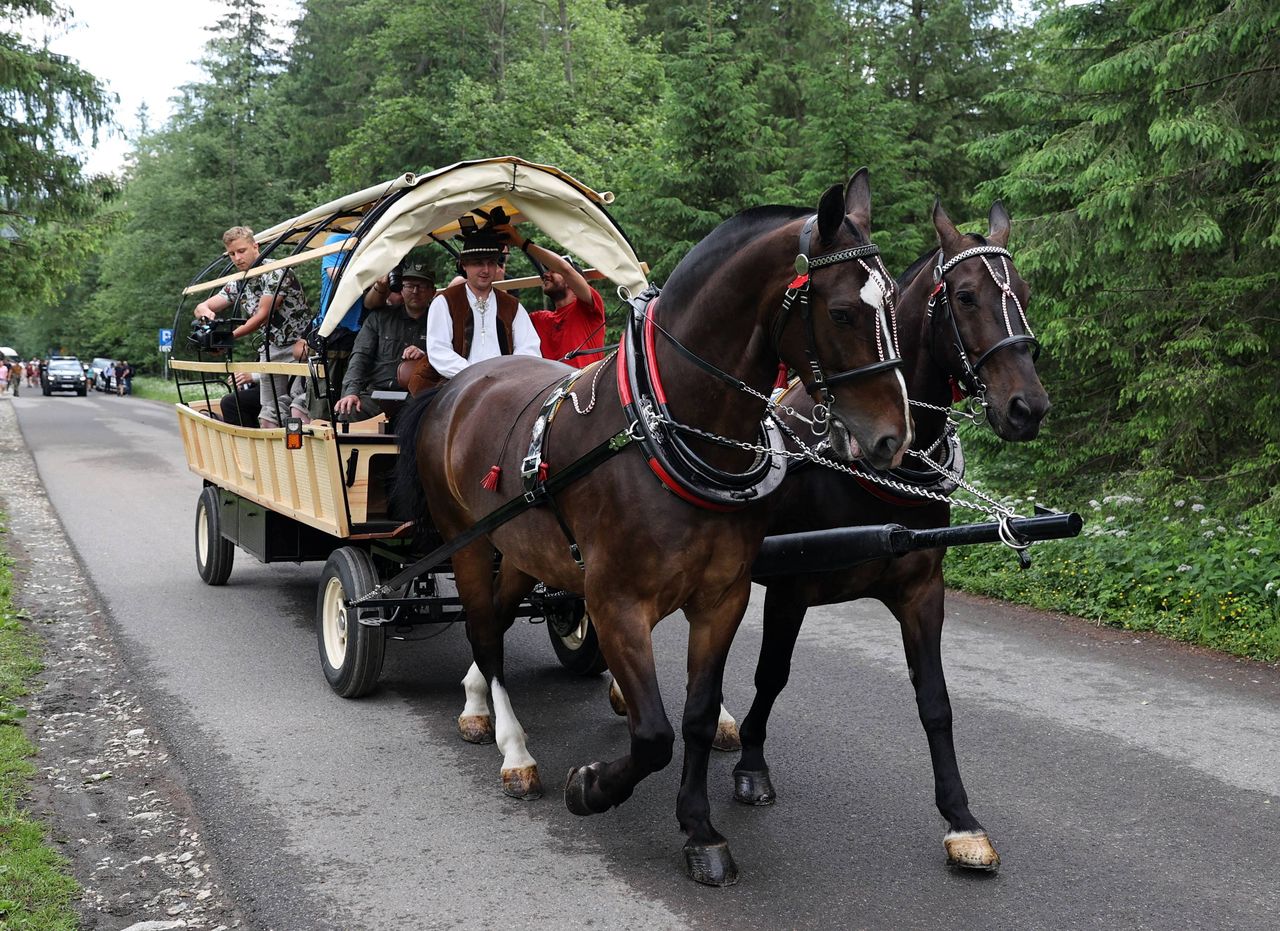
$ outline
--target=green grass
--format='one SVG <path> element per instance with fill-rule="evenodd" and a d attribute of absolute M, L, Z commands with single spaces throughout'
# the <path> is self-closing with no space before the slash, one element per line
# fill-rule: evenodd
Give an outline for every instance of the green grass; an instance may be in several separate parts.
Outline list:
<path fill-rule="evenodd" d="M 153 376 L 135 376 L 132 382 L 132 391 L 135 396 L 150 399 L 175 403 L 179 400 L 177 389 L 173 381 Z"/>
<path fill-rule="evenodd" d="M 1145 631 L 1263 661 L 1280 661 L 1280 530 L 1274 520 L 1225 513 L 1196 495 L 1203 490 L 1186 484 L 1177 490 L 1147 491 L 1140 476 L 1114 476 L 1112 492 L 1086 501 L 1052 500 L 1054 507 L 1078 510 L 1086 520 L 1085 530 L 1077 539 L 1040 543 L 1032 548 L 1033 566 L 1021 571 L 1009 550 L 999 545 L 959 547 L 948 551 L 946 569 L 947 584 L 968 591 L 1043 609 L 1065 612 L 1127 630 Z M 1031 498 L 1005 500 L 1020 513 L 1031 513 Z M 975 519 L 969 513 L 959 512 L 960 521 Z"/>
<path fill-rule="evenodd" d="M 16 700 L 27 693 L 32 678 L 41 670 L 40 641 L 23 623 L 11 601 L 12 581 L 9 559 L 3 549 L 8 530 L 4 515 L 0 513 L 0 927 L 8 931 L 71 931 L 79 926 L 72 904 L 79 891 L 77 883 L 66 874 L 67 861 L 46 844 L 44 827 L 24 814 L 19 805 L 36 770 L 30 760 L 36 751 L 19 725 L 26 712 Z"/>

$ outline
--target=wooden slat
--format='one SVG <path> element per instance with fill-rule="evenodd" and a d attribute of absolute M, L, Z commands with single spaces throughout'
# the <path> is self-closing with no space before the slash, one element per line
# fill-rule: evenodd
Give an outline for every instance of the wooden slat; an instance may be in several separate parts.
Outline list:
<path fill-rule="evenodd" d="M 253 267 L 243 273 L 239 271 L 210 281 L 202 282 L 184 288 L 181 294 L 186 295 L 211 291 L 233 281 L 258 277 L 276 269 L 289 267 L 339 252 L 352 250 L 356 244 L 354 239 L 350 238 L 343 241 L 327 244 Z"/>

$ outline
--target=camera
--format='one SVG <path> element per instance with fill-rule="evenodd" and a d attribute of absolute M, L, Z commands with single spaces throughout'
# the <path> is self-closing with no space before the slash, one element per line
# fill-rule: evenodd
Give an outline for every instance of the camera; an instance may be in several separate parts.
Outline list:
<path fill-rule="evenodd" d="M 402 287 L 403 286 L 401 265 L 397 264 L 388 274 L 388 283 L 389 291 L 398 293 L 402 292 Z"/>
<path fill-rule="evenodd" d="M 228 319 L 214 319 L 212 320 L 200 320 L 193 324 L 188 337 L 188 344 L 201 352 L 212 353 L 221 353 L 231 348 L 234 342 L 232 332 L 239 321 Z"/>

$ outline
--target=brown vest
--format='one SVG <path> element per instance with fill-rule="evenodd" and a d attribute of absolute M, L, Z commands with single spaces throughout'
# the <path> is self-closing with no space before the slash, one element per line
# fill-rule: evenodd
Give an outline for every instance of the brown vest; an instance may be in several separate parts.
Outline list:
<path fill-rule="evenodd" d="M 469 355 L 473 333 L 473 311 L 468 299 L 465 282 L 442 290 L 438 295 L 445 298 L 452 325 L 452 347 L 456 353 L 465 358 Z M 513 323 L 519 304 L 515 297 L 506 292 L 495 288 L 492 292 L 496 299 L 497 307 L 497 318 L 500 329 L 498 336 L 501 354 L 511 355 L 514 345 Z M 415 396 L 428 389 L 437 387 L 447 380 L 436 371 L 427 358 L 423 357 L 418 363 L 408 381 L 407 387 L 411 395 Z"/>

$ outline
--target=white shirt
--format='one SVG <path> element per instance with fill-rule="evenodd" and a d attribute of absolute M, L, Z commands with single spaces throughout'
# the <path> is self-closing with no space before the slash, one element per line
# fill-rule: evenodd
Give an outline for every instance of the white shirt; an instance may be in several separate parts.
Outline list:
<path fill-rule="evenodd" d="M 496 295 L 492 290 L 483 303 L 468 286 L 464 284 L 464 291 L 472 308 L 473 332 L 469 354 L 465 358 L 454 351 L 452 319 L 443 293 L 437 295 L 428 308 L 426 332 L 426 352 L 431 365 L 442 377 L 451 378 L 473 363 L 499 356 L 501 352 L 497 334 L 498 320 Z M 515 344 L 511 354 L 541 357 L 540 339 L 523 305 L 518 305 L 512 328 Z"/>

